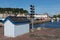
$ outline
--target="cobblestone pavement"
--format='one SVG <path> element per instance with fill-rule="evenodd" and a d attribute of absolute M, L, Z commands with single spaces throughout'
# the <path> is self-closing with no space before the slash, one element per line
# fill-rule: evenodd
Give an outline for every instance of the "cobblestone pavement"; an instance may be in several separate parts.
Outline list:
<path fill-rule="evenodd" d="M 14 37 L 16 38 L 6 37 L 3 35 L 4 33 L 3 29 L 5 28 L 1 27 L 0 28 L 0 40 L 60 40 L 60 28 L 54 28 L 56 29 L 52 28 L 47 28 L 40 30 L 39 31 L 35 29 L 34 32 L 31 32 L 20 36 Z"/>

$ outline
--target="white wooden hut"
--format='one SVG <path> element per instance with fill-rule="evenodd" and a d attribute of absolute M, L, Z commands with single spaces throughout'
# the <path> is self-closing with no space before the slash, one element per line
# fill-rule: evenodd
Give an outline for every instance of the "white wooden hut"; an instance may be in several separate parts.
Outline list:
<path fill-rule="evenodd" d="M 16 17 L 11 16 L 7 17 L 4 21 L 4 36 L 10 37 L 14 37 L 25 34 L 29 32 L 29 23 L 30 21 L 25 17 Z"/>

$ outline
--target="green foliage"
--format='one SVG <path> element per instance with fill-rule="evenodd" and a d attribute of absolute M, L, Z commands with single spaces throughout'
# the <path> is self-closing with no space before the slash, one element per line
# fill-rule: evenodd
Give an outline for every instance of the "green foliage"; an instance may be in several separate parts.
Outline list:
<path fill-rule="evenodd" d="M 60 18 L 60 14 L 59 14 L 56 16 Z"/>
<path fill-rule="evenodd" d="M 53 18 L 59 17 L 60 19 L 60 14 L 56 15 L 54 15 Z"/>
<path fill-rule="evenodd" d="M 6 10 L 9 14 L 9 12 L 16 13 L 22 13 L 20 14 L 24 13 L 28 13 L 28 11 L 23 9 L 24 8 L 0 8 L 0 13 L 5 13 Z"/>
<path fill-rule="evenodd" d="M 54 15 L 53 18 L 56 18 L 57 16 L 58 15 Z"/>

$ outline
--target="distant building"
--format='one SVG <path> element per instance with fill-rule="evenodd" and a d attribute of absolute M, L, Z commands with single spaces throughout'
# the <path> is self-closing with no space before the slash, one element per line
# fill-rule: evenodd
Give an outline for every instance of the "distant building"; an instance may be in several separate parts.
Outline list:
<path fill-rule="evenodd" d="M 37 14 L 33 16 L 36 18 L 47 18 L 49 16 L 45 14 Z"/>
<path fill-rule="evenodd" d="M 21 16 L 26 17 L 26 15 L 24 14 L 20 14 L 20 13 L 16 16 Z"/>
<path fill-rule="evenodd" d="M 34 17 L 34 19 L 39 19 L 44 20 L 51 19 L 49 15 L 47 14 L 35 14 Z M 27 15 L 28 19 L 30 16 L 31 15 Z"/>
<path fill-rule="evenodd" d="M 34 17 L 34 19 L 38 19 L 45 20 L 49 19 L 50 20 L 51 19 L 49 15 L 47 14 L 35 14 Z M 5 13 L 1 14 L 3 13 L 0 14 L 0 18 L 6 18 L 8 16 L 15 16 L 15 14 L 11 12 L 9 12 L 9 15 L 6 11 Z M 21 17 L 28 17 L 26 18 L 30 19 L 30 14 L 26 15 L 23 13 L 24 14 L 18 13 L 17 16 L 19 17 L 23 16 Z"/>
<path fill-rule="evenodd" d="M 25 34 L 29 32 L 29 23 L 30 21 L 25 17 L 18 17 L 11 16 L 7 17 L 4 21 L 4 36 L 10 37 L 14 37 Z"/>
<path fill-rule="evenodd" d="M 11 11 L 7 12 L 6 10 L 5 13 L 0 13 L 0 18 L 5 18 L 9 16 L 16 16 L 14 15 L 16 14 Z M 22 13 L 17 13 L 17 16 L 25 16 L 27 15 L 24 15 L 28 13 L 24 13 L 20 14 Z"/>
<path fill-rule="evenodd" d="M 2 14 L 1 12 L 0 17 L 1 18 L 6 18 L 8 16 L 16 16 L 13 14 Z"/>

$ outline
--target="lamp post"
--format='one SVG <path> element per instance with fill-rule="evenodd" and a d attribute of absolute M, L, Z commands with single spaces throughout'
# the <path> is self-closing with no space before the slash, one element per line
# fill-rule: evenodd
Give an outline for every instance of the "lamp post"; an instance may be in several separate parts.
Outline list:
<path fill-rule="evenodd" d="M 34 16 L 35 11 L 33 10 L 35 10 L 34 5 L 30 5 L 30 13 L 32 14 L 30 14 L 32 26 L 32 32 L 34 28 L 33 22 L 34 18 Z"/>

